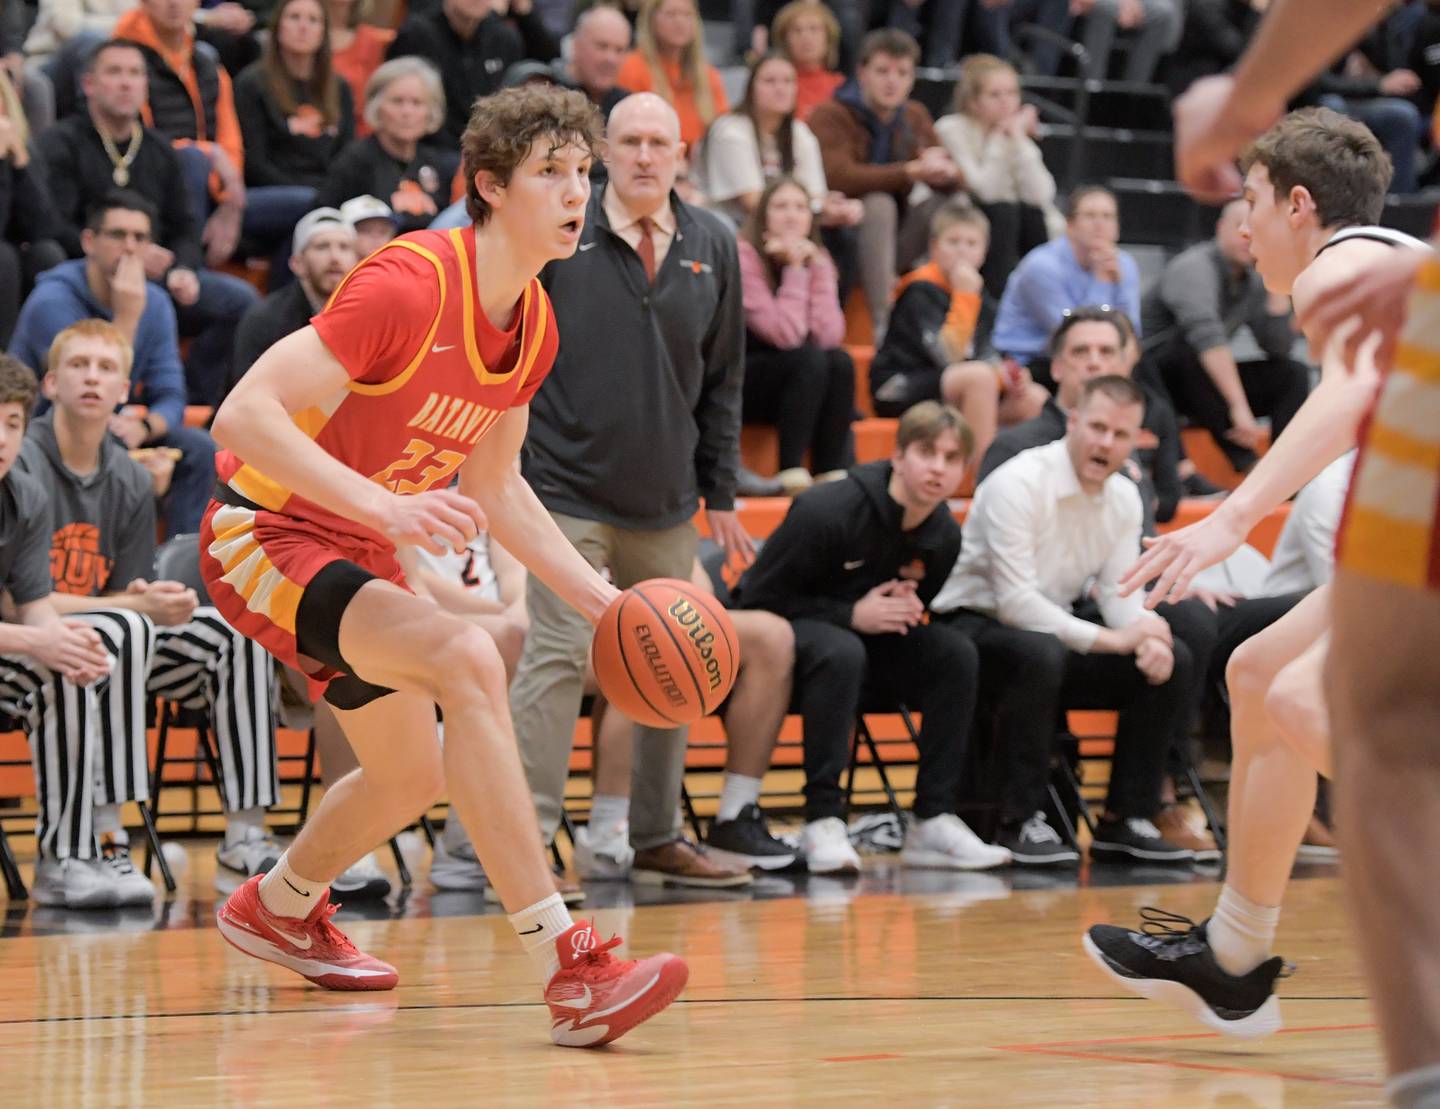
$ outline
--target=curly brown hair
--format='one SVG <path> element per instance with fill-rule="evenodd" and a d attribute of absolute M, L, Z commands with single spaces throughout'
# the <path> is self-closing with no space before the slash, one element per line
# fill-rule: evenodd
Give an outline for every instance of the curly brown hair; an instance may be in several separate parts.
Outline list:
<path fill-rule="evenodd" d="M 1393 172 L 1392 160 L 1366 125 L 1326 108 L 1308 108 L 1289 113 L 1256 140 L 1240 156 L 1241 171 L 1246 174 L 1255 163 L 1265 167 L 1277 199 L 1284 197 L 1296 186 L 1304 187 L 1311 195 L 1320 227 L 1375 224 L 1380 218 Z"/>
<path fill-rule="evenodd" d="M 34 373 L 24 364 L 14 357 L 0 353 L 0 404 L 19 403 L 27 425 L 37 397 L 37 381 Z"/>
<path fill-rule="evenodd" d="M 529 84 L 504 90 L 476 101 L 460 144 L 468 214 L 476 224 L 483 224 L 490 218 L 491 205 L 479 195 L 475 177 L 483 170 L 493 174 L 498 184 L 507 185 L 517 167 L 526 160 L 537 141 L 549 141 L 551 152 L 572 144 L 588 151 L 593 158 L 600 158 L 603 147 L 603 122 L 598 110 L 584 93 L 549 85 Z"/>

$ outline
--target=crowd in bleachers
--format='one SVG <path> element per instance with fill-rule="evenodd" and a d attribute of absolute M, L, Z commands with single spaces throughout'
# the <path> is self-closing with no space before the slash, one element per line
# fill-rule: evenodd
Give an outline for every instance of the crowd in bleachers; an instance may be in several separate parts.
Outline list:
<path fill-rule="evenodd" d="M 1259 0 L 740 0 L 718 12 L 691 0 L 413 0 L 408 6 L 357 0 L 0 0 L 0 348 L 0 414 L 23 404 L 30 430 L 8 428 L 25 492 L 0 497 L 0 567 L 8 621 L 44 600 L 43 568 L 16 555 L 42 502 L 51 526 L 42 538 L 60 614 L 90 621 L 26 653 L 14 637 L 0 643 L 0 712 L 32 736 L 40 813 L 37 895 L 74 908 L 154 895 L 129 861 L 118 805 L 148 799 L 143 704 L 154 695 L 209 709 L 220 737 L 227 821 L 220 870 L 249 876 L 279 856 L 262 814 L 275 800 L 275 670 L 184 583 L 152 579 L 156 542 L 196 532 L 216 479 L 208 418 L 259 356 L 316 314 L 357 263 L 400 233 L 470 224 L 459 143 L 476 98 L 538 81 L 582 91 L 607 118 L 633 93 L 655 93 L 674 115 L 634 107 L 610 133 L 612 165 L 594 164 L 591 216 L 613 231 L 611 248 L 546 269 L 566 359 L 677 365 L 691 426 L 644 439 L 602 425 L 613 399 L 536 396 L 527 468 L 554 514 L 582 520 L 566 535 L 621 584 L 663 574 L 730 590 L 697 567 L 688 537 L 667 548 L 652 536 L 688 529 L 700 499 L 727 554 L 748 563 L 750 541 L 733 515 L 735 493 L 797 498 L 732 593 L 746 667 L 724 714 L 732 749 L 707 853 L 671 828 L 679 790 L 669 733 L 635 740 L 636 821 L 630 820 L 631 732 L 616 712 L 597 714 L 595 801 L 575 847 L 581 877 L 637 875 L 684 885 L 744 885 L 749 867 L 791 865 L 797 850 L 768 833 L 760 789 L 785 713 L 804 718 L 806 787 L 801 851 L 815 872 L 855 870 L 840 782 L 857 711 L 873 698 L 921 712 L 915 809 L 903 861 L 955 869 L 1072 862 L 1078 855 L 1047 815 L 1043 788 L 1065 708 L 1121 709 L 1110 795 L 1090 849 L 1096 857 L 1184 861 L 1215 856 L 1215 840 L 1173 805 L 1195 759 L 1192 738 L 1240 635 L 1267 625 L 1329 574 L 1321 537 L 1335 526 L 1343 482 L 1320 478 L 1277 553 L 1276 587 L 1217 579 L 1151 614 L 1115 589 L 1131 555 L 1192 496 L 1221 496 L 1185 454 L 1181 425 L 1204 429 L 1239 474 L 1285 426 L 1310 390 L 1285 299 L 1267 294 L 1251 263 L 1238 201 L 1148 281 L 1127 242 L 1119 186 L 1074 179 L 1078 162 L 1046 137 L 1086 125 L 1026 85 L 1081 77 L 1160 99 L 1234 63 L 1265 7 Z M 498 639 L 511 676 L 521 748 L 547 836 L 555 835 L 584 670 L 584 632 L 484 538 L 459 561 L 411 569 L 437 603 L 472 617 Z M 1368 125 L 1394 163 L 1393 193 L 1415 194 L 1437 178 L 1440 4 L 1410 0 L 1302 95 Z M 985 840 L 957 815 L 975 747 L 1005 752 Z M 692 366 L 612 288 L 638 263 L 661 316 L 690 338 Z M 436 884 L 479 889 L 484 875 L 456 819 L 437 850 Z M 736 466 L 739 422 L 774 427 L 779 461 L 770 474 Z M 666 288 L 666 254 L 717 277 L 713 304 Z M 859 401 L 891 425 L 892 454 L 857 456 Z M 676 471 L 675 488 L 632 493 L 626 449 Z M 325 706 L 315 709 L 328 778 L 347 756 Z M 369 858 L 337 884 L 337 897 L 389 888 Z M 100 651 L 134 663 L 98 681 L 70 654 Z M 86 713 L 99 722 L 95 749 L 62 740 Z M 947 498 L 975 489 L 962 535 Z M 705 33 L 714 15 L 729 19 L 734 41 Z M 127 616 L 93 616 L 99 598 Z"/>

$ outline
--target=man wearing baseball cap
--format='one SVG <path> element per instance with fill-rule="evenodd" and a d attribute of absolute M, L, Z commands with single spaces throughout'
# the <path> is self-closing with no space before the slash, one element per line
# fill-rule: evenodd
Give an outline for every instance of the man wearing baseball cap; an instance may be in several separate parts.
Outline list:
<path fill-rule="evenodd" d="M 391 208 L 383 200 L 371 195 L 362 195 L 347 200 L 340 207 L 340 213 L 355 232 L 357 258 L 362 259 L 396 236 L 398 229 L 398 222 Z"/>
<path fill-rule="evenodd" d="M 323 306 L 330 295 L 358 260 L 355 228 L 340 210 L 323 206 L 308 213 L 296 224 L 290 267 L 297 280 L 268 295 L 250 308 L 242 318 L 236 332 L 234 364 L 237 376 L 243 375 L 265 350 L 280 339 L 304 327 Z"/>

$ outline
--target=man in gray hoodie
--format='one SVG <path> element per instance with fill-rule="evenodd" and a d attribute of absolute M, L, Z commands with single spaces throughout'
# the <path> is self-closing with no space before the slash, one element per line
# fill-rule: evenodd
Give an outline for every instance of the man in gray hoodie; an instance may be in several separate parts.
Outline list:
<path fill-rule="evenodd" d="M 92 818 L 103 847 L 136 902 L 153 899 L 153 886 L 128 864 L 128 839 L 120 824 L 120 803 L 149 799 L 145 712 L 147 698 L 154 696 L 207 710 L 219 747 L 223 781 L 218 783 L 226 811 L 226 837 L 217 854 L 217 882 L 243 880 L 272 864 L 282 849 L 264 834 L 264 809 L 279 799 L 274 747 L 274 667 L 262 647 L 237 632 L 181 582 L 150 580 L 155 557 L 155 517 L 150 475 L 109 431 L 109 416 L 130 387 L 131 348 L 118 328 L 102 320 L 85 320 L 60 332 L 50 350 L 41 390 L 54 407 L 31 422 L 17 466 L 46 488 L 50 505 L 51 604 L 63 616 L 82 615 L 116 645 L 121 662 L 100 701 L 100 744 L 93 770 L 98 789 Z M 44 757 L 63 762 L 62 751 Z"/>

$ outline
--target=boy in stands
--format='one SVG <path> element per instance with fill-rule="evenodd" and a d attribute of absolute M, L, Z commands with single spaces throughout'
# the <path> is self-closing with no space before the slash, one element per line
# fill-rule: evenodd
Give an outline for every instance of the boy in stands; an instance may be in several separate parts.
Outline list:
<path fill-rule="evenodd" d="M 239 888 L 217 914 L 222 935 L 235 946 L 332 989 L 390 989 L 398 981 L 394 968 L 357 950 L 330 921 L 327 882 L 449 791 L 518 935 L 542 976 L 556 1044 L 587 1047 L 610 1041 L 670 1004 L 688 978 L 685 962 L 668 953 L 633 962 L 614 959 L 588 922 L 572 923 L 545 860 L 509 714 L 503 664 L 490 635 L 406 590 L 395 545 L 462 551 L 483 527 L 593 624 L 618 594 L 563 538 L 514 464 L 528 425 L 528 403 L 551 367 L 557 344 L 550 303 L 535 277 L 546 262 L 571 256 L 581 236 L 600 119 L 583 94 L 531 85 L 478 100 L 461 144 L 471 228 L 413 233 L 391 242 L 354 269 L 311 324 L 268 349 L 216 413 L 220 481 L 202 530 L 202 566 L 212 600 L 229 621 L 322 687 L 361 765 L 332 788 L 273 870 Z M 436 735 L 435 704 L 447 723 L 443 753 Z"/>

